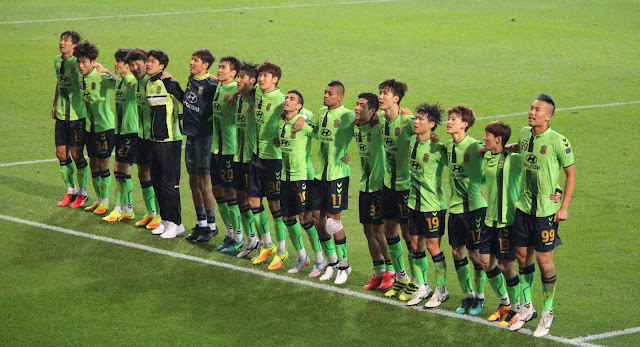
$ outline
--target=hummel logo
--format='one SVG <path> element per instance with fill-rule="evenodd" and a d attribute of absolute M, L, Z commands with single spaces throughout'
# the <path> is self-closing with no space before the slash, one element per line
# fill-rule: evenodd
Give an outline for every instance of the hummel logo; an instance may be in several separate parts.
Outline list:
<path fill-rule="evenodd" d="M 477 218 L 476 220 L 475 218 L 475 223 L 477 228 L 480 228 L 482 220 L 482 218 Z"/>

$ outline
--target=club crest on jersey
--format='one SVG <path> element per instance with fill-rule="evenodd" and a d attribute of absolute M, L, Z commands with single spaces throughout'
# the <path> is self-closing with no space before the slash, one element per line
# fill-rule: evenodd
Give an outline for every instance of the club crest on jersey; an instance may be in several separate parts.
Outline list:
<path fill-rule="evenodd" d="M 161 93 L 161 88 L 162 87 L 158 86 L 157 87 L 156 93 L 159 94 Z"/>
<path fill-rule="evenodd" d="M 226 103 L 228 100 L 229 99 L 229 95 L 228 94 L 224 96 L 223 101 Z"/>
<path fill-rule="evenodd" d="M 398 136 L 399 136 L 401 131 L 400 128 L 396 128 L 394 133 L 395 133 L 396 138 Z"/>
<path fill-rule="evenodd" d="M 254 109 L 254 108 L 251 104 L 249 107 L 248 105 L 247 111 L 249 114 L 253 113 Z"/>
<path fill-rule="evenodd" d="M 296 137 L 297 131 L 292 131 L 290 137 L 291 139 L 295 139 Z"/>
<path fill-rule="evenodd" d="M 464 161 L 465 163 L 469 163 L 470 161 L 470 156 L 469 154 L 465 154 L 464 157 Z"/>
<path fill-rule="evenodd" d="M 203 87 L 201 86 L 199 87 L 198 88 L 198 94 L 201 95 L 203 94 Z"/>
<path fill-rule="evenodd" d="M 427 163 L 429 160 L 429 154 L 427 153 L 425 153 L 423 157 L 423 162 Z"/>
<path fill-rule="evenodd" d="M 266 111 L 270 111 L 271 105 L 273 104 L 269 103 L 268 103 L 266 107 Z"/>
<path fill-rule="evenodd" d="M 540 151 L 540 153 L 544 155 L 544 153 L 545 155 L 547 151 L 547 147 L 548 146 L 545 145 L 541 146 Z"/>
<path fill-rule="evenodd" d="M 126 86 L 127 89 L 130 89 L 132 85 L 132 82 L 129 82 Z"/>
<path fill-rule="evenodd" d="M 336 119 L 333 124 L 334 128 L 338 128 L 340 124 L 340 120 Z"/>
<path fill-rule="evenodd" d="M 76 73 L 76 70 L 75 69 L 71 69 L 70 73 L 73 75 L 77 74 Z"/>
<path fill-rule="evenodd" d="M 96 83 L 94 82 L 92 82 L 91 87 L 92 90 L 95 90 L 96 88 Z"/>
<path fill-rule="evenodd" d="M 274 138 L 273 142 L 275 146 L 280 146 L 280 142 L 278 138 Z"/>
<path fill-rule="evenodd" d="M 367 140 L 367 142 L 371 142 L 372 141 L 372 137 L 371 133 L 368 133 L 366 138 Z"/>

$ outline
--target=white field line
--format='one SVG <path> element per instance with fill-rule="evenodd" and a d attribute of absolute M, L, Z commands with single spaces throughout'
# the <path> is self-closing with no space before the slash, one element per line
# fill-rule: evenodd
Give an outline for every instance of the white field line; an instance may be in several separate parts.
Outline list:
<path fill-rule="evenodd" d="M 458 314 L 438 309 L 423 311 L 422 306 L 412 307 L 408 307 L 405 303 L 395 300 L 388 299 L 347 289 L 276 274 L 271 272 L 266 272 L 250 268 L 246 268 L 212 260 L 169 251 L 144 245 L 92 234 L 85 233 L 59 227 L 17 218 L 0 214 L 0 219 L 80 237 L 86 238 L 109 243 L 176 258 L 202 263 L 219 267 L 292 283 L 318 289 L 350 296 L 394 306 L 401 308 L 411 308 L 424 312 L 444 316 L 460 319 L 493 327 L 503 329 L 495 323 L 489 322 L 482 318 Z M 550 335 L 544 336 L 544 338 L 563 343 L 578 346 L 599 346 L 589 343 Z M 531 331 L 527 329 L 522 329 L 518 332 L 531 335 Z"/>
<path fill-rule="evenodd" d="M 640 100 L 636 101 L 620 102 L 613 103 L 593 105 L 577 106 L 566 108 L 560 108 L 556 109 L 556 112 L 566 111 L 571 110 L 584 109 L 606 107 L 619 106 L 624 105 L 635 104 L 639 104 Z M 42 160 L 26 161 L 0 164 L 0 168 L 5 167 L 38 163 L 46 162 L 57 161 L 57 159 L 44 159 Z M 527 112 L 521 112 L 515 113 L 501 115 L 497 115 L 484 117 L 477 117 L 478 120 L 510 117 L 529 114 Z M 389 0 L 392 1 L 398 1 L 396 0 Z M 185 147 L 183 144 L 183 148 Z"/>
<path fill-rule="evenodd" d="M 632 104 L 636 104 L 640 103 L 640 100 L 636 101 L 620 102 L 605 104 L 589 105 L 581 106 L 577 106 L 565 108 L 556 108 L 555 112 L 576 110 L 583 109 L 597 108 L 618 106 Z M 481 117 L 477 117 L 478 120 L 489 119 L 503 118 L 523 115 L 527 115 L 529 112 L 520 112 L 516 113 L 507 114 Z"/>
<path fill-rule="evenodd" d="M 142 17 L 178 15 L 189 14 L 208 13 L 232 11 L 251 10 L 280 9 L 292 8 L 325 6 L 376 3 L 395 2 L 401 0 L 365 0 L 361 1 L 327 2 L 322 3 L 277 5 L 268 6 L 242 7 L 219 9 L 206 9 L 182 11 L 146 13 L 115 15 L 100 16 L 80 17 L 49 19 L 20 20 L 18 21 L 8 21 L 0 22 L 0 24 L 16 24 L 39 23 L 69 21 L 78 21 L 87 20 L 108 19 L 119 18 Z"/>
<path fill-rule="evenodd" d="M 604 333 L 575 338 L 570 340 L 576 342 L 581 342 L 601 339 L 629 334 L 640 333 L 640 327 L 632 328 Z"/>

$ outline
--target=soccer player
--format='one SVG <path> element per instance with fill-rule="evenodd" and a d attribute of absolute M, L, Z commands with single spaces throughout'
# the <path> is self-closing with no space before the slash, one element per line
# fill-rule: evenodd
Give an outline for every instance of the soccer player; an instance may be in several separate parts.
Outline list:
<path fill-rule="evenodd" d="M 138 114 L 136 98 L 137 80 L 124 60 L 132 49 L 119 49 L 115 54 L 115 72 L 121 76 L 116 82 L 116 89 L 115 93 L 116 105 L 115 134 L 114 140 L 116 152 L 114 174 L 117 184 L 115 194 L 116 203 L 113 211 L 102 219 L 108 222 L 116 222 L 122 220 L 131 220 L 135 218 L 132 201 L 133 185 L 131 178 L 131 167 L 135 161 L 137 153 L 138 135 Z"/>
<path fill-rule="evenodd" d="M 54 59 L 54 66 L 56 71 L 57 81 L 53 104 L 51 111 L 51 117 L 56 120 L 55 129 L 55 135 L 56 155 L 60 163 L 60 170 L 63 180 L 67 186 L 67 191 L 57 206 L 61 207 L 68 206 L 75 208 L 82 207 L 87 199 L 87 187 L 89 171 L 88 165 L 83 155 L 85 119 L 86 115 L 82 99 L 82 95 L 79 90 L 79 73 L 76 58 L 73 54 L 76 46 L 81 40 L 80 34 L 74 31 L 66 31 L 61 34 L 59 44 L 60 55 Z M 74 176 L 77 171 L 77 184 Z M 75 161 L 75 168 L 72 162 Z"/>
<path fill-rule="evenodd" d="M 84 211 L 91 211 L 95 214 L 104 214 L 109 210 L 108 201 L 111 179 L 109 168 L 109 159 L 113 150 L 114 118 L 110 108 L 108 89 L 115 89 L 115 76 L 95 61 L 99 53 L 97 46 L 92 43 L 85 41 L 80 43 L 75 47 L 74 52 L 79 70 L 82 76 L 80 82 L 80 89 L 87 114 L 86 131 L 86 141 L 93 186 L 98 200 Z"/>
<path fill-rule="evenodd" d="M 151 133 L 150 137 L 151 143 L 150 159 L 151 167 L 151 177 L 155 193 L 157 194 L 162 222 L 157 228 L 152 230 L 152 234 L 159 235 L 163 238 L 174 238 L 185 231 L 182 223 L 179 187 L 180 177 L 180 164 L 182 137 L 180 122 L 178 115 L 178 108 L 184 97 L 184 93 L 178 82 L 171 78 L 161 79 L 163 71 L 167 67 L 169 60 L 167 53 L 161 50 L 150 50 L 147 54 L 146 70 L 149 77 L 146 87 L 146 94 L 151 110 Z"/>
<path fill-rule="evenodd" d="M 298 257 L 294 265 L 288 272 L 293 273 L 299 273 L 302 268 L 310 264 L 310 260 L 305 250 L 302 240 L 302 229 L 306 229 L 313 250 L 315 254 L 315 264 L 326 263 L 322 254 L 322 250 L 317 231 L 313 226 L 312 212 L 309 203 L 309 196 L 307 192 L 309 173 L 313 168 L 308 155 L 311 151 L 311 142 L 315 129 L 315 124 L 311 122 L 304 123 L 302 130 L 294 130 L 294 124 L 300 118 L 304 118 L 301 114 L 304 102 L 302 94 L 296 90 L 292 90 L 287 93 L 283 106 L 284 111 L 279 127 L 279 139 L 282 155 L 281 190 L 281 209 L 291 242 L 296 250 Z M 297 215 L 300 223 L 296 219 Z"/>
<path fill-rule="evenodd" d="M 311 202 L 313 211 L 313 219 L 326 255 L 328 259 L 328 265 L 319 280 L 330 280 L 337 269 L 335 284 L 344 284 L 352 270 L 347 258 L 346 237 L 341 219 L 341 212 L 348 209 L 348 194 L 350 167 L 341 159 L 346 155 L 349 144 L 353 138 L 354 130 L 355 113 L 342 105 L 345 89 L 343 84 L 339 81 L 332 81 L 325 87 L 324 98 L 324 107 L 320 109 L 320 115 L 317 130 L 317 134 L 320 145 L 317 168 L 314 182 Z M 319 273 L 315 267 L 311 274 Z M 331 238 L 332 234 L 335 242 L 335 247 Z"/>
<path fill-rule="evenodd" d="M 409 141 L 413 133 L 413 116 L 409 114 L 402 114 L 399 105 L 408 88 L 405 83 L 391 79 L 387 79 L 379 85 L 379 108 L 383 111 L 380 115 L 382 126 L 382 138 L 385 148 L 385 156 L 386 160 L 382 202 L 382 215 L 385 231 L 386 240 L 393 265 L 397 276 L 394 285 L 384 295 L 388 297 L 398 296 L 402 301 L 409 301 L 418 287 L 415 283 L 417 279 L 413 273 L 413 256 L 408 254 L 410 277 L 408 277 L 405 267 L 403 256 L 404 252 L 398 231 L 399 224 L 402 233 L 402 237 L 407 245 L 408 252 L 413 253 L 411 247 L 411 239 L 408 226 L 409 210 L 407 205 L 411 183 L 409 165 Z"/>
<path fill-rule="evenodd" d="M 218 85 L 213 98 L 213 140 L 211 148 L 212 156 L 212 168 L 211 178 L 213 186 L 213 192 L 216 199 L 220 215 L 226 227 L 226 235 L 222 244 L 218 246 L 217 250 L 223 253 L 233 253 L 241 250 L 245 242 L 242 233 L 241 214 L 237 203 L 236 192 L 233 186 L 233 160 L 236 150 L 236 109 L 228 106 L 228 100 L 233 97 L 237 90 L 236 74 L 241 62 L 236 58 L 231 56 L 221 57 L 217 73 Z"/>
<path fill-rule="evenodd" d="M 185 237 L 186 240 L 204 242 L 209 241 L 215 234 L 208 225 L 209 219 L 215 221 L 215 202 L 211 186 L 210 171 L 212 136 L 213 138 L 212 107 L 213 98 L 218 83 L 209 75 L 208 70 L 215 61 L 214 55 L 207 49 L 199 49 L 193 52 L 189 67 L 191 76 L 187 84 L 183 101 L 183 133 L 187 137 L 185 147 L 185 162 L 189 178 L 189 182 L 196 214 L 197 224 L 190 234 Z"/>
<path fill-rule="evenodd" d="M 436 104 L 423 103 L 417 107 L 413 130 L 415 135 L 411 137 L 409 148 L 411 179 L 411 187 L 408 201 L 409 213 L 409 223 L 414 261 L 414 272 L 417 280 L 418 288 L 406 305 L 412 306 L 431 296 L 425 307 L 430 308 L 438 307 L 450 297 L 446 289 L 446 267 L 445 258 L 440 246 L 441 239 L 445 232 L 446 198 L 442 181 L 442 172 L 446 164 L 446 148 L 440 141 L 431 141 L 432 133 L 441 122 L 444 111 Z M 436 293 L 432 291 L 427 282 L 427 273 L 428 265 L 426 256 L 425 247 L 432 257 L 436 281 Z"/>
<path fill-rule="evenodd" d="M 266 61 L 258 66 L 258 87 L 255 92 L 256 141 L 253 155 L 251 160 L 250 169 L 248 200 L 254 216 L 256 228 L 261 235 L 261 249 L 258 255 L 252 260 L 252 264 L 259 264 L 275 253 L 274 257 L 268 269 L 279 269 L 287 257 L 285 245 L 286 237 L 286 228 L 283 221 L 280 204 L 280 181 L 282 166 L 282 158 L 278 140 L 278 127 L 285 97 L 277 85 L 282 75 L 282 70 L 277 64 Z M 262 202 L 263 197 L 267 198 L 269 206 L 274 222 L 277 246 L 273 245 L 269 230 L 268 218 Z"/>
<path fill-rule="evenodd" d="M 369 290 L 380 289 L 385 290 L 390 288 L 394 283 L 395 273 L 391 264 L 382 224 L 382 188 L 384 180 L 384 164 L 385 156 L 380 122 L 376 114 L 379 104 L 377 95 L 373 93 L 360 93 L 354 109 L 355 117 L 354 137 L 357 144 L 361 162 L 361 172 L 359 200 L 359 217 L 366 237 L 369 250 L 373 263 L 373 275 L 362 289 Z"/>
<path fill-rule="evenodd" d="M 515 228 L 515 243 L 520 272 L 523 305 L 517 315 L 516 322 L 510 326 L 510 330 L 518 330 L 529 320 L 533 318 L 534 312 L 531 295 L 535 268 L 533 261 L 534 253 L 541 273 L 543 296 L 542 302 L 543 310 L 539 324 L 533 335 L 539 337 L 547 335 L 553 321 L 553 302 L 555 293 L 556 271 L 553 260 L 553 250 L 562 243 L 558 232 L 559 222 L 568 219 L 568 209 L 576 181 L 576 175 L 572 148 L 566 137 L 552 130 L 549 125 L 555 110 L 555 103 L 549 95 L 540 94 L 532 104 L 529 111 L 528 126 L 521 130 L 518 143 L 523 157 L 524 176 L 519 198 L 516 204 Z M 560 169 L 563 169 L 566 176 L 562 203 L 551 201 L 548 197 L 559 189 L 558 179 Z"/>
<path fill-rule="evenodd" d="M 447 132 L 453 138 L 446 143 L 447 149 L 448 165 L 450 172 L 450 185 L 451 195 L 449 203 L 449 218 L 448 223 L 449 239 L 457 275 L 464 297 L 456 313 L 463 314 L 477 315 L 481 313 L 485 301 L 484 290 L 486 279 L 486 275 L 480 262 L 479 252 L 481 228 L 485 218 L 487 202 L 482 195 L 483 171 L 483 158 L 478 152 L 483 147 L 482 143 L 467 135 L 467 131 L 475 123 L 475 114 L 469 106 L 461 104 L 448 109 Z M 471 281 L 471 271 L 467 256 L 467 250 L 474 266 L 475 293 L 474 285 Z"/>
<path fill-rule="evenodd" d="M 130 68 L 137 81 L 135 95 L 136 96 L 138 120 L 138 141 L 136 159 L 136 163 L 138 170 L 138 176 L 142 192 L 145 205 L 147 211 L 141 220 L 134 224 L 138 227 L 145 227 L 150 231 L 160 226 L 161 222 L 160 216 L 156 213 L 155 194 L 151 179 L 150 159 L 151 135 L 151 111 L 149 102 L 146 96 L 146 86 L 149 80 L 146 70 L 147 54 L 144 50 L 139 49 L 135 49 L 127 54 L 125 61 Z"/>
<path fill-rule="evenodd" d="M 236 109 L 236 118 L 235 116 L 237 136 L 236 151 L 234 157 L 233 170 L 234 186 L 241 216 L 242 225 L 245 232 L 246 241 L 242 249 L 236 256 L 243 259 L 259 246 L 259 241 L 256 235 L 255 219 L 248 202 L 249 176 L 251 157 L 254 152 L 256 141 L 255 95 L 258 73 L 256 65 L 244 62 L 238 69 L 237 82 L 237 94 L 234 102 Z"/>

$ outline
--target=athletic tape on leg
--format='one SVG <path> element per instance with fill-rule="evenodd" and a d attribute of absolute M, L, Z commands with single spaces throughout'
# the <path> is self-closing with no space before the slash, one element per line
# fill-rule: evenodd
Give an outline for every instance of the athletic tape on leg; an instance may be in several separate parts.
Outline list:
<path fill-rule="evenodd" d="M 339 231 L 343 229 L 343 225 L 341 221 L 341 220 L 330 218 L 328 218 L 326 224 L 326 231 L 328 234 L 333 235 Z"/>

